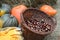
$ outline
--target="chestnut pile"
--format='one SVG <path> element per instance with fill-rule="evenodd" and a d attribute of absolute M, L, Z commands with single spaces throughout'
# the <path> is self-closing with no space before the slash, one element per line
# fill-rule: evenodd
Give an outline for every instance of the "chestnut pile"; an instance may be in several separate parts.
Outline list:
<path fill-rule="evenodd" d="M 29 21 L 30 20 L 26 21 L 26 23 L 32 30 L 40 32 L 47 32 L 51 30 L 51 25 L 48 24 L 43 21 L 39 22 L 38 20 L 34 19 L 31 20 Z"/>

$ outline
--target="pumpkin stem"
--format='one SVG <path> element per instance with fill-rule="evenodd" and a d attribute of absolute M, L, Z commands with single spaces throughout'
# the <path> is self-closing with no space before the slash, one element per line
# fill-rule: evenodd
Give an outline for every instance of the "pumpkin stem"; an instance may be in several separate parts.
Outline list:
<path fill-rule="evenodd" d="M 12 18 L 13 18 L 13 15 L 9 16 Z"/>

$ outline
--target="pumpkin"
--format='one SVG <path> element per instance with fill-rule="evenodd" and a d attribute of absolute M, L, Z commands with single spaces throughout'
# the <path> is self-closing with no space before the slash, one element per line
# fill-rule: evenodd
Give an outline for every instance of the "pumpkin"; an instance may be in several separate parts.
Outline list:
<path fill-rule="evenodd" d="M 4 15 L 6 11 L 1 9 L 0 10 L 0 16 Z"/>
<path fill-rule="evenodd" d="M 9 27 L 5 28 L 4 27 L 1 31 L 0 29 L 0 40 L 23 40 L 22 33 L 22 32 L 19 28 L 15 27 Z"/>
<path fill-rule="evenodd" d="M 20 5 L 13 7 L 11 10 L 11 14 L 12 16 L 13 14 L 14 18 L 15 16 L 18 21 L 20 25 L 21 22 L 21 16 L 20 15 L 28 8 L 24 5 Z"/>
<path fill-rule="evenodd" d="M 17 28 L 18 24 L 17 19 L 11 15 L 10 14 L 6 14 L 2 16 L 1 15 L 1 19 L 4 21 L 3 26 L 4 27 L 12 26 L 16 26 Z"/>
<path fill-rule="evenodd" d="M 48 15 L 50 16 L 54 16 L 57 12 L 55 9 L 48 5 L 43 5 L 41 8 L 40 6 L 40 10 L 44 12 Z"/>
<path fill-rule="evenodd" d="M 1 9 L 6 11 L 6 13 L 10 12 L 11 8 L 11 6 L 7 4 L 2 4 L 2 8 Z"/>
<path fill-rule="evenodd" d="M 11 8 L 10 5 L 6 4 L 0 4 L 0 16 L 4 15 L 4 14 L 9 12 Z"/>
<path fill-rule="evenodd" d="M 0 28 L 4 27 L 3 26 L 3 21 L 4 20 L 0 19 Z"/>

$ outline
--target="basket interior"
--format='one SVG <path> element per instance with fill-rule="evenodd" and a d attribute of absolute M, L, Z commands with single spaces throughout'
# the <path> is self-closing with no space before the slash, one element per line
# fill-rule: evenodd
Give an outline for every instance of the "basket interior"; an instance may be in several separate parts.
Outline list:
<path fill-rule="evenodd" d="M 38 32 L 31 29 L 29 29 L 31 28 L 27 26 L 25 27 L 32 31 L 39 34 L 49 33 L 53 31 L 55 27 L 54 28 L 55 25 L 53 19 L 50 17 L 45 13 L 39 10 L 35 9 L 30 9 L 26 10 L 23 14 L 23 17 L 26 24 L 28 23 L 26 22 L 27 20 L 36 19 L 40 22 L 43 18 L 44 22 L 49 23 L 47 24 L 51 25 L 51 30 L 48 32 Z M 32 19 L 32 17 L 33 17 L 33 18 Z"/>

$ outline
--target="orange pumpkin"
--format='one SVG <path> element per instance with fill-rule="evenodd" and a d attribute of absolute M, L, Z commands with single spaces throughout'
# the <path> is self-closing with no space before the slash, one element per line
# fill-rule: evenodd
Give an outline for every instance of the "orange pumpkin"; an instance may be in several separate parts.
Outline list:
<path fill-rule="evenodd" d="M 11 14 L 16 17 L 20 25 L 21 21 L 21 16 L 20 15 L 28 8 L 24 5 L 20 5 L 13 7 L 11 11 Z"/>
<path fill-rule="evenodd" d="M 40 7 L 40 10 L 44 12 L 48 15 L 51 16 L 53 16 L 58 12 L 50 6 L 48 5 L 42 5 L 44 6 Z"/>

